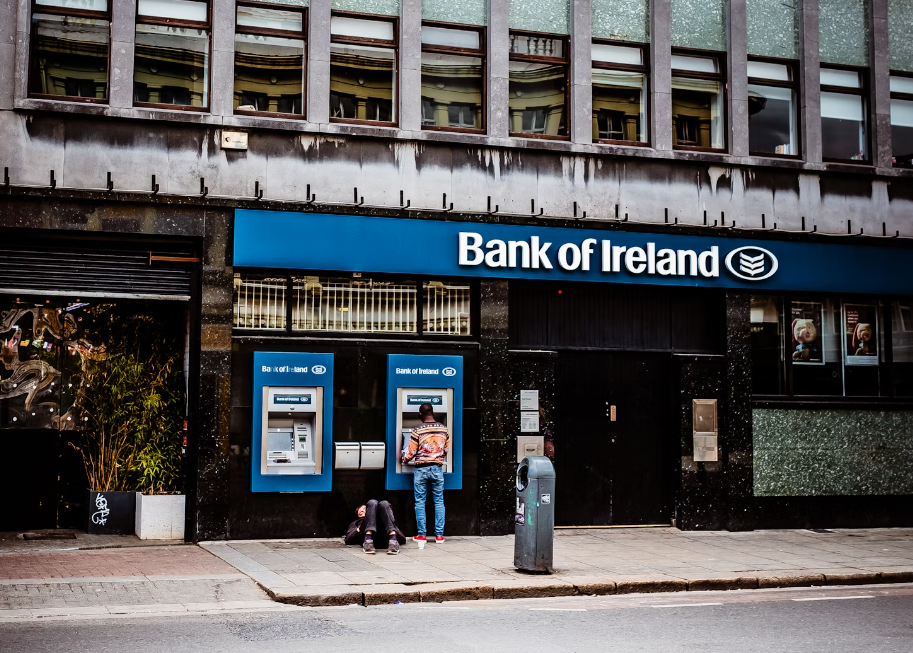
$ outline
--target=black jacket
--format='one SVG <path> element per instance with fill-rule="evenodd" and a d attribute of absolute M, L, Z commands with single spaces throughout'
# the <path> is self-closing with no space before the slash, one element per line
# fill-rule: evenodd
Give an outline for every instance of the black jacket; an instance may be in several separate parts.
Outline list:
<path fill-rule="evenodd" d="M 349 525 L 344 540 L 346 545 L 361 545 L 364 541 L 364 532 L 362 528 L 364 520 L 364 518 L 358 518 Z M 386 548 L 388 540 L 387 534 L 382 535 L 375 533 L 373 538 L 376 548 Z M 406 538 L 397 525 L 394 528 L 398 542 L 402 545 L 406 543 Z"/>

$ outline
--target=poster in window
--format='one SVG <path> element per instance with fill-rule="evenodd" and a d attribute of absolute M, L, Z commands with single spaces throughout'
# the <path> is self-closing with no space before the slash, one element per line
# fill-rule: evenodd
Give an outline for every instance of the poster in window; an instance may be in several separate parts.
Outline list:
<path fill-rule="evenodd" d="M 851 304 L 844 304 L 844 329 L 845 365 L 878 365 L 879 360 L 878 341 L 877 306 L 873 305 Z"/>
<path fill-rule="evenodd" d="M 823 342 L 823 304 L 816 302 L 798 302 L 791 305 L 791 337 L 792 341 L 791 356 L 794 364 L 806 364 L 823 365 L 825 361 Z"/>

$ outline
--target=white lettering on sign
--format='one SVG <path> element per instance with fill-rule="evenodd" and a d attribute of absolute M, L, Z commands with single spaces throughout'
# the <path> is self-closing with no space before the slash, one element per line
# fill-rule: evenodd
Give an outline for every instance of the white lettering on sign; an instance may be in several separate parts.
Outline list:
<path fill-rule="evenodd" d="M 588 237 L 580 243 L 564 243 L 557 248 L 554 260 L 562 270 L 589 272 L 596 256 L 600 259 L 598 269 L 604 273 L 616 273 L 624 271 L 634 275 L 684 276 L 714 278 L 720 276 L 720 253 L 718 245 L 703 251 L 687 250 L 657 249 L 654 242 L 646 242 L 643 247 L 613 246 L 610 240 L 602 240 L 597 254 L 598 240 Z M 526 241 L 485 240 L 481 234 L 470 232 L 459 232 L 459 266 L 485 266 L 489 268 L 532 269 L 555 269 L 550 253 L 553 243 L 540 241 L 539 236 L 532 236 Z M 775 263 L 764 266 L 743 254 L 741 261 L 746 261 L 735 275 L 746 280 L 759 280 L 770 277 L 776 269 L 775 258 L 766 250 L 755 248 L 738 248 L 762 251 Z M 735 267 L 729 263 L 731 254 L 727 258 L 727 267 L 731 272 Z M 749 264 L 757 267 L 749 269 Z"/>
<path fill-rule="evenodd" d="M 261 372 L 266 373 L 308 373 L 308 367 L 294 366 L 271 366 L 261 365 Z M 319 373 L 316 368 L 324 366 L 315 366 L 314 372 L 319 374 L 325 372 L 327 368 L 323 368 Z"/>
<path fill-rule="evenodd" d="M 395 373 L 399 375 L 440 375 L 442 371 L 438 368 L 395 368 Z M 445 368 L 444 373 L 445 376 L 451 376 L 455 374 L 455 370 L 452 368 Z M 449 373 L 451 369 L 454 373 Z"/>

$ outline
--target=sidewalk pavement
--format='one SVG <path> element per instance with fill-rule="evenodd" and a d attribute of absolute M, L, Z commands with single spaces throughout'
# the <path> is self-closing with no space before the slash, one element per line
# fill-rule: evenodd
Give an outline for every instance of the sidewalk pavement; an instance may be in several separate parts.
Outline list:
<path fill-rule="evenodd" d="M 102 615 L 135 615 L 157 613 L 199 613 L 290 608 L 276 603 L 248 577 L 199 547 L 177 543 L 138 544 L 139 540 L 132 536 L 89 536 L 82 534 L 77 539 L 29 541 L 4 536 L 0 541 L 0 622 L 32 619 L 94 617 Z"/>
<path fill-rule="evenodd" d="M 513 537 L 452 537 L 440 545 L 430 542 L 420 551 L 410 540 L 399 555 L 365 555 L 359 547 L 345 547 L 340 539 L 315 539 L 205 542 L 200 545 L 257 582 L 275 601 L 304 606 L 390 603 L 553 596 L 745 589 L 779 587 L 913 582 L 913 529 L 776 530 L 743 532 L 683 532 L 673 528 L 581 529 L 555 531 L 555 573 L 551 575 L 530 574 L 513 568 Z"/>

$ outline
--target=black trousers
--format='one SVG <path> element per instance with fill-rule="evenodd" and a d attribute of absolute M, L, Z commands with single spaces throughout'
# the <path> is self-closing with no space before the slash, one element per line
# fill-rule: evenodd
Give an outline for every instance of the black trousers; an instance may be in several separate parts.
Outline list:
<path fill-rule="evenodd" d="M 387 536 L 390 532 L 395 530 L 395 522 L 391 506 L 386 500 L 379 501 L 372 499 L 367 502 L 364 524 L 364 531 Z M 386 537 L 380 539 L 386 540 Z"/>

